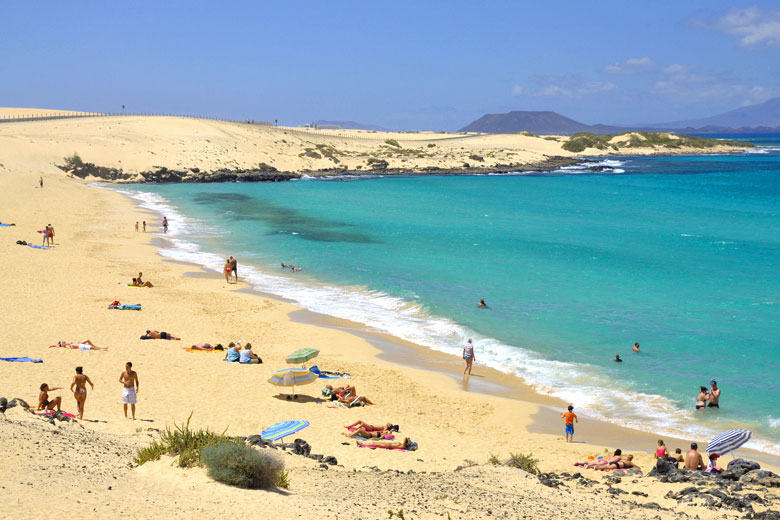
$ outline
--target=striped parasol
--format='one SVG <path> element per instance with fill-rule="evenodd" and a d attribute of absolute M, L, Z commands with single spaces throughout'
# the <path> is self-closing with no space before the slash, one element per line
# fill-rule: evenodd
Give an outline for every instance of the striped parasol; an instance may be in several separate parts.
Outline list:
<path fill-rule="evenodd" d="M 715 436 L 709 443 L 706 452 L 707 450 L 708 455 L 715 453 L 721 456 L 737 449 L 745 444 L 751 438 L 752 432 L 748 430 L 735 429 L 724 432 Z"/>
<path fill-rule="evenodd" d="M 317 379 L 317 375 L 303 368 L 289 368 L 275 372 L 268 380 L 268 382 L 277 386 L 288 387 L 292 387 L 295 398 L 295 386 L 298 386 L 311 383 Z M 291 399 L 288 395 L 287 400 Z"/>
<path fill-rule="evenodd" d="M 305 362 L 318 356 L 320 350 L 314 349 L 305 349 L 299 349 L 288 355 L 285 359 L 288 364 L 301 364 Z"/>
<path fill-rule="evenodd" d="M 261 439 L 270 441 L 274 441 L 295 433 L 309 426 L 311 424 L 307 421 L 299 421 L 283 421 L 275 424 L 267 428 L 261 432 Z"/>

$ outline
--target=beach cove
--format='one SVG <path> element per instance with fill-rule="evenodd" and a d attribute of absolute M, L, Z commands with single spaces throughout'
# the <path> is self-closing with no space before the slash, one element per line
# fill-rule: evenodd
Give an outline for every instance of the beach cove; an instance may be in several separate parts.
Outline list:
<path fill-rule="evenodd" d="M 197 276 L 201 268 L 161 259 L 156 250 L 164 246 L 159 237 L 132 231 L 134 222 L 146 220 L 156 233 L 159 216 L 142 210 L 117 193 L 87 186 L 65 177 L 38 147 L 0 147 L 3 219 L 17 225 L 2 230 L 4 297 L 1 308 L 6 325 L 1 350 L 3 356 L 43 357 L 43 364 L 2 364 L 2 395 L 34 401 L 39 383 L 68 387 L 75 366 L 83 366 L 97 387 L 87 399 L 84 431 L 72 425 L 65 435 L 94 445 L 117 447 L 109 462 L 98 457 L 82 472 L 57 471 L 31 444 L 40 440 L 56 445 L 43 426 L 11 409 L 1 424 L 4 432 L 16 436 L 2 456 L 4 487 L 19 499 L 9 505 L 11 514 L 35 517 L 28 504 L 45 490 L 13 475 L 11 467 L 65 489 L 67 477 L 94 487 L 62 491 L 64 499 L 91 507 L 97 516 L 120 512 L 142 516 L 165 513 L 250 517 L 257 502 L 307 518 L 381 516 L 404 500 L 427 505 L 414 518 L 441 517 L 445 511 L 463 519 L 486 517 L 485 505 L 465 507 L 451 494 L 412 500 L 407 492 L 419 472 L 433 472 L 431 480 L 463 478 L 483 500 L 495 500 L 498 514 L 512 515 L 511 503 L 522 496 L 525 510 L 541 518 L 551 503 L 570 504 L 584 518 L 611 517 L 591 508 L 593 490 L 574 489 L 566 496 L 508 469 L 483 465 L 492 453 L 505 458 L 511 452 L 534 453 L 544 471 L 572 472 L 572 462 L 619 446 L 599 443 L 601 437 L 588 431 L 584 417 L 577 434 L 593 443 L 566 445 L 559 435 L 526 432 L 540 412 L 538 404 L 481 393 L 467 392 L 447 374 L 384 361 L 370 342 L 332 327 L 315 326 L 289 317 L 300 309 L 283 301 L 246 292 L 246 284 L 227 285 L 218 278 Z M 128 454 L 154 437 L 154 429 L 185 421 L 191 411 L 193 425 L 248 436 L 279 420 L 308 419 L 312 426 L 296 435 L 308 441 L 316 451 L 337 457 L 342 468 L 324 470 L 309 461 L 283 456 L 291 471 L 291 495 L 242 491 L 209 482 L 201 470 L 182 471 L 163 462 L 128 470 Z M 351 383 L 377 403 L 372 407 L 344 410 L 308 399 L 290 403 L 265 381 L 273 370 L 284 367 L 284 355 L 303 346 L 320 348 L 320 367 L 352 373 Z M 359 419 L 380 422 L 391 420 L 421 446 L 417 452 L 398 453 L 358 449 L 341 435 L 344 425 Z M 265 362 L 258 367 L 221 363 L 220 354 L 184 352 L 181 347 L 202 341 L 226 343 L 239 338 L 252 343 Z M 336 474 L 347 478 L 354 468 L 384 484 L 387 495 L 361 492 L 360 481 L 353 482 L 344 504 L 332 502 L 332 491 L 317 488 Z M 130 359 L 140 378 L 138 421 L 125 420 L 121 410 L 119 374 Z M 683 485 L 625 481 L 627 491 L 640 490 L 650 496 L 632 495 L 631 500 L 687 508 L 664 498 L 668 491 L 681 489 Z M 56 229 L 54 249 L 38 250 L 14 244 L 19 239 L 38 244 L 37 230 L 51 222 Z M 68 351 L 47 348 L 60 340 L 88 340 L 110 348 L 107 352 Z M 143 341 L 137 338 L 148 328 L 168 331 L 184 338 L 181 342 Z M 139 270 L 156 285 L 153 289 L 130 288 L 125 285 Z M 112 300 L 144 304 L 141 312 L 107 310 Z M 118 484 L 100 487 L 106 467 L 121 467 Z M 653 465 L 649 443 L 643 453 L 635 451 L 637 463 L 646 471 Z M 626 445 L 646 445 L 637 432 L 619 431 Z M 77 465 L 78 448 L 56 464 Z M 651 518 L 660 512 L 636 508 L 631 516 Z M 118 500 L 140 495 L 153 498 L 127 505 Z M 62 391 L 66 411 L 74 409 L 73 397 Z M 318 396 L 318 385 L 309 385 L 300 394 Z M 481 464 L 452 473 L 469 460 Z M 27 443 L 20 427 L 35 433 Z M 701 518 L 716 512 L 696 509 Z M 36 187 L 42 175 L 45 187 Z"/>

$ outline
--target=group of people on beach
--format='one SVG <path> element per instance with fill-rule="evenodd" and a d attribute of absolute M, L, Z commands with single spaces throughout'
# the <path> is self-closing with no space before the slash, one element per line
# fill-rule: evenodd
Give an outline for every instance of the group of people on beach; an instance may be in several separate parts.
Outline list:
<path fill-rule="evenodd" d="M 280 264 L 282 268 L 288 268 L 293 272 L 297 272 L 302 270 L 302 268 L 294 266 L 295 265 L 282 263 Z"/>
<path fill-rule="evenodd" d="M 133 278 L 130 286 L 137 287 L 144 287 L 151 288 L 155 286 L 149 281 L 145 281 L 142 279 L 143 273 L 139 272 L 137 277 Z"/>
<path fill-rule="evenodd" d="M 135 420 L 135 415 L 139 382 L 138 375 L 132 368 L 132 362 L 128 361 L 125 366 L 125 370 L 120 374 L 119 381 L 123 386 L 121 400 L 123 404 L 125 416 L 127 419 L 128 403 L 131 407 L 132 420 Z M 93 391 L 94 385 L 90 378 L 83 371 L 83 367 L 77 366 L 75 370 L 75 374 L 69 389 L 73 393 L 77 406 L 78 413 L 77 418 L 83 421 L 85 404 L 87 397 L 87 383 Z M 58 396 L 50 397 L 49 392 L 64 390 L 64 387 L 51 387 L 46 383 L 41 383 L 37 409 L 45 411 L 61 411 L 62 397 Z"/>
<path fill-rule="evenodd" d="M 54 245 L 54 235 L 55 235 L 53 226 L 51 224 L 47 224 L 41 232 L 43 236 L 43 241 L 42 246 L 48 246 L 50 247 Z"/>
<path fill-rule="evenodd" d="M 163 232 L 167 234 L 168 228 L 168 224 L 167 217 L 164 216 L 162 220 L 161 225 Z M 146 220 L 142 221 L 142 230 L 145 234 L 147 225 Z M 135 226 L 135 232 L 139 232 L 139 221 L 136 221 Z"/>
<path fill-rule="evenodd" d="M 238 340 L 237 342 L 230 342 L 225 352 L 224 362 L 237 362 L 243 364 L 262 364 L 263 362 L 261 358 L 252 350 L 252 344 L 248 342 L 242 347 L 242 340 Z M 203 348 L 198 348 L 199 350 Z"/>
<path fill-rule="evenodd" d="M 234 283 L 238 283 L 237 264 L 237 260 L 231 255 L 226 261 L 224 267 L 224 271 L 226 282 L 231 283 L 230 280 L 231 275 L 233 276 L 235 281 Z"/>
<path fill-rule="evenodd" d="M 663 459 L 670 463 L 677 465 L 683 463 L 685 469 L 696 470 L 701 470 L 707 473 L 719 473 L 723 470 L 716 464 L 720 456 L 716 453 L 712 453 L 708 455 L 709 463 L 705 466 L 702 455 L 698 451 L 698 443 L 692 442 L 689 449 L 684 456 L 680 448 L 676 448 L 674 455 L 669 452 L 663 440 L 659 439 L 654 455 L 654 459 Z"/>
<path fill-rule="evenodd" d="M 347 385 L 339 387 L 334 387 L 330 385 L 326 385 L 322 390 L 323 397 L 328 398 L 332 401 L 337 401 L 347 407 L 370 405 L 374 404 L 369 398 L 359 395 L 358 394 L 354 385 Z"/>
<path fill-rule="evenodd" d="M 402 440 L 397 440 L 394 435 L 400 431 L 400 427 L 389 422 L 381 425 L 373 425 L 361 420 L 359 420 L 346 427 L 351 433 L 344 433 L 345 436 L 356 439 L 357 445 L 361 447 L 374 448 L 415 451 L 417 448 L 417 443 L 412 441 L 407 437 Z"/>

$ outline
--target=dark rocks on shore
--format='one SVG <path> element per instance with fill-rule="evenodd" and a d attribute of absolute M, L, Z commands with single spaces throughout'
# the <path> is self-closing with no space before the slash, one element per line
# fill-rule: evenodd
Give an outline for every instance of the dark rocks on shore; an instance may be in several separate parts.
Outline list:
<path fill-rule="evenodd" d="M 6 398 L 2 397 L 1 399 L 0 397 L 0 413 L 4 413 L 8 407 L 8 402 Z"/>
<path fill-rule="evenodd" d="M 20 406 L 26 410 L 29 410 L 30 406 L 29 405 L 25 400 L 19 398 L 15 398 L 10 401 L 7 402 L 7 408 L 12 408 L 16 406 Z"/>
<path fill-rule="evenodd" d="M 746 473 L 739 478 L 739 482 L 746 484 L 754 484 L 766 487 L 780 487 L 780 477 L 772 472 L 767 470 L 755 469 Z"/>
<path fill-rule="evenodd" d="M 740 477 L 751 471 L 760 469 L 760 465 L 758 463 L 751 461 L 746 461 L 742 459 L 736 459 L 728 463 L 727 469 L 720 474 L 721 478 L 731 480 L 739 480 Z"/>

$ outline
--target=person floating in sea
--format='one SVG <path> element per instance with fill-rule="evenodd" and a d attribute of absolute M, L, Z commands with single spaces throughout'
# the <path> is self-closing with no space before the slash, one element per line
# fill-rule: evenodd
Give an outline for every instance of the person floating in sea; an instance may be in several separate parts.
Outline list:
<path fill-rule="evenodd" d="M 632 351 L 638 353 L 640 352 L 640 344 L 637 342 L 635 342 L 634 347 L 633 345 Z"/>
<path fill-rule="evenodd" d="M 471 375 L 472 364 L 475 359 L 474 348 L 472 338 L 469 338 L 464 348 L 463 353 L 463 358 L 466 362 L 466 366 L 464 370 L 464 374 L 468 373 L 468 375 Z"/>
<path fill-rule="evenodd" d="M 162 226 L 165 234 L 168 230 L 168 224 L 167 217 L 163 216 Z"/>
<path fill-rule="evenodd" d="M 119 382 L 123 384 L 123 389 L 121 398 L 123 405 L 125 418 L 127 418 L 127 409 L 129 403 L 131 406 L 132 419 L 135 420 L 135 414 L 137 399 L 137 393 L 139 390 L 139 382 L 137 374 L 132 368 L 132 362 L 126 362 L 125 369 L 120 375 Z"/>
<path fill-rule="evenodd" d="M 619 354 L 616 354 L 614 361 L 620 363 L 622 362 L 622 359 L 621 359 Z"/>
<path fill-rule="evenodd" d="M 87 397 L 87 393 L 86 384 L 88 383 L 94 391 L 94 385 L 88 376 L 83 374 L 83 367 L 79 366 L 75 368 L 76 374 L 69 389 L 74 393 L 74 397 L 77 403 L 78 413 L 78 419 L 83 420 L 85 402 Z"/>
<path fill-rule="evenodd" d="M 291 267 L 291 271 L 296 272 L 300 271 L 303 269 L 299 267 Z"/>
<path fill-rule="evenodd" d="M 717 386 L 717 382 L 713 378 L 710 382 L 711 387 L 709 393 L 709 398 L 710 396 L 709 402 L 707 406 L 712 407 L 719 408 L 719 399 L 721 391 Z"/>
<path fill-rule="evenodd" d="M 706 387 L 700 385 L 700 391 L 697 396 L 697 401 L 695 406 L 696 410 L 700 410 L 706 407 L 709 397 L 709 393 Z"/>
<path fill-rule="evenodd" d="M 480 299 L 479 303 L 476 305 L 481 308 L 486 308 L 487 306 L 487 305 L 484 299 Z"/>
<path fill-rule="evenodd" d="M 50 400 L 48 394 L 49 391 L 61 390 L 65 387 L 55 387 L 51 388 L 44 382 L 40 387 L 40 392 L 38 402 L 38 410 L 52 410 L 56 407 L 57 411 L 61 411 L 62 396 L 57 396 Z"/>
<path fill-rule="evenodd" d="M 281 263 L 281 267 L 284 268 L 293 268 L 295 267 L 291 264 L 289 264 Z"/>
<path fill-rule="evenodd" d="M 567 412 L 561 413 L 561 417 L 565 419 L 565 438 L 566 442 L 573 442 L 574 428 L 574 422 L 578 422 L 577 415 L 573 413 L 574 406 L 568 405 Z"/>

